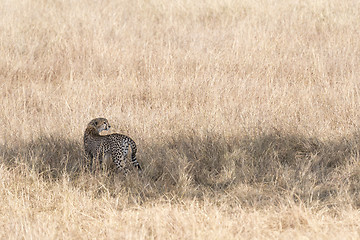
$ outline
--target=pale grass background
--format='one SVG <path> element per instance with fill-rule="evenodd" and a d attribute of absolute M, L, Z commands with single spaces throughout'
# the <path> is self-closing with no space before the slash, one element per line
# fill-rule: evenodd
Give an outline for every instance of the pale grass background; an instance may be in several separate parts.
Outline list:
<path fill-rule="evenodd" d="M 232 0 L 173 1 L 155 0 L 56 1 L 38 0 L 0 0 L 0 11 L 0 151 L 1 196 L 0 239 L 89 239 L 267 239 L 278 238 L 359 239 L 360 173 L 358 154 L 358 130 L 360 118 L 360 46 L 359 42 L 360 2 L 353 0 L 346 1 Z M 139 144 L 139 160 L 145 167 L 144 177 L 131 176 L 125 180 L 115 176 L 94 176 L 83 170 L 82 135 L 87 122 L 98 116 L 106 117 L 114 127 L 112 131 L 128 134 Z"/>

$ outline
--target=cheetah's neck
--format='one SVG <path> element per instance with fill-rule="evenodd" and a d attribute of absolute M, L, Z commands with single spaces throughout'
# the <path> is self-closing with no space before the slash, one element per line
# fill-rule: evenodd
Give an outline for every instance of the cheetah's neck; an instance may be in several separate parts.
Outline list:
<path fill-rule="evenodd" d="M 88 126 L 85 131 L 85 136 L 87 135 L 96 136 L 100 136 L 100 135 L 97 130 L 94 126 Z"/>

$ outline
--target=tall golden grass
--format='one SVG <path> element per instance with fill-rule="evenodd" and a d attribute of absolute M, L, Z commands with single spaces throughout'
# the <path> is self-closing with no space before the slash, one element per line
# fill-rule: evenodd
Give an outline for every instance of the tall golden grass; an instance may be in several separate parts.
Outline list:
<path fill-rule="evenodd" d="M 0 169 L 0 239 L 305 239 L 356 239 L 360 237 L 359 211 L 360 201 L 359 128 L 360 116 L 360 47 L 359 42 L 360 2 L 356 1 L 222 0 L 180 1 L 148 0 L 127 1 L 121 0 L 55 0 L 0 0 Z M 82 146 L 82 136 L 86 124 L 94 117 L 106 117 L 118 132 L 131 136 L 138 143 L 138 158 L 144 169 L 141 177 L 134 173 L 124 176 L 111 170 L 94 174 L 87 171 Z"/>

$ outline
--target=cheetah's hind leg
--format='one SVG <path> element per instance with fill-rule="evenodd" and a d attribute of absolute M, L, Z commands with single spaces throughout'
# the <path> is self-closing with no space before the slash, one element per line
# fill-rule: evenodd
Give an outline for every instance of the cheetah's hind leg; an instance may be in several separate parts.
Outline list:
<path fill-rule="evenodd" d="M 125 175 L 127 174 L 129 170 L 127 169 L 124 156 L 122 152 L 118 150 L 114 150 L 112 153 L 112 158 L 113 162 L 118 170 L 118 171 L 122 171 Z"/>

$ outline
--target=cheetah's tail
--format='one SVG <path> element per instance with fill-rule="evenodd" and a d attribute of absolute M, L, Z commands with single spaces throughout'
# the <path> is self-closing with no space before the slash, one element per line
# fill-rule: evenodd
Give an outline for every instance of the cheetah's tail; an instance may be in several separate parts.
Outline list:
<path fill-rule="evenodd" d="M 135 142 L 130 138 L 129 139 L 129 140 L 132 152 L 131 155 L 131 161 L 134 166 L 140 171 L 142 171 L 142 169 L 139 163 L 136 158 L 137 147 Z"/>

